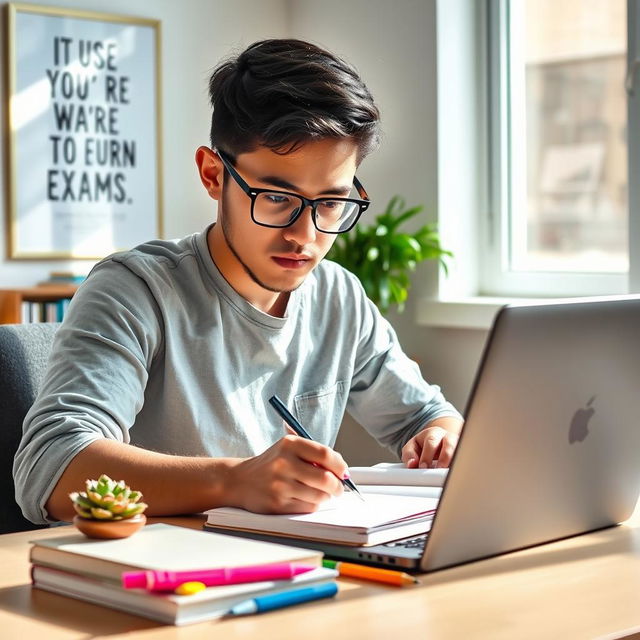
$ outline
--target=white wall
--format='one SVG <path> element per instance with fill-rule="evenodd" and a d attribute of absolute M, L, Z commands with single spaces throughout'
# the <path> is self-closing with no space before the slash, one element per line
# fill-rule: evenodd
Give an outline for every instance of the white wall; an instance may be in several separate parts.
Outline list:
<path fill-rule="evenodd" d="M 139 16 L 161 20 L 162 38 L 163 183 L 165 237 L 178 237 L 200 230 L 215 217 L 215 203 L 207 196 L 198 179 L 194 162 L 194 153 L 197 146 L 208 143 L 210 112 L 207 95 L 207 80 L 211 70 L 220 59 L 256 40 L 267 37 L 284 37 L 287 26 L 287 7 L 284 0 L 65 0 L 38 0 L 35 4 L 69 7 L 109 13 Z M 6 260 L 6 200 L 2 197 L 0 208 L 0 287 L 25 286 L 46 279 L 52 270 L 88 271 L 93 263 L 89 261 L 24 261 Z M 7 175 L 6 155 L 0 154 L 0 189 L 6 194 Z M 0 118 L 5 121 L 6 98 L 0 101 Z M 0 68 L 4 68 L 6 51 L 3 43 L 0 53 Z M 2 128 L 0 147 L 7 148 L 6 129 Z M 4 18 L 7 2 L 0 2 Z"/>
<path fill-rule="evenodd" d="M 380 149 L 364 161 L 359 174 L 375 205 L 366 216 L 381 212 L 392 195 L 400 194 L 411 204 L 423 203 L 433 217 L 437 201 L 436 130 L 436 71 L 435 2 L 428 0 L 322 0 L 290 0 L 292 35 L 323 45 L 353 63 L 372 92 L 381 110 L 384 135 Z"/>

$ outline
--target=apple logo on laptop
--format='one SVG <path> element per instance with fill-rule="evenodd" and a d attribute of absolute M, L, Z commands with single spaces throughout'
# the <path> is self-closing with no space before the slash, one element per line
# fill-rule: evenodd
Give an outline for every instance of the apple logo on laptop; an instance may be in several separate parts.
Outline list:
<path fill-rule="evenodd" d="M 589 432 L 588 428 L 588 424 L 596 410 L 591 406 L 595 400 L 595 396 L 592 396 L 587 403 L 586 408 L 578 409 L 573 416 L 569 431 L 569 443 L 572 444 L 575 442 L 582 442 L 587 436 Z"/>

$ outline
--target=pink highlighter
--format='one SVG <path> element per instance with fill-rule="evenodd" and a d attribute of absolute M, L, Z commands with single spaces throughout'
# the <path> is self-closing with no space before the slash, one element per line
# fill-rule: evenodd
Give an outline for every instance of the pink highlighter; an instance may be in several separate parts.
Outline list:
<path fill-rule="evenodd" d="M 177 587 L 187 582 L 197 581 L 209 586 L 215 586 L 253 582 L 277 580 L 288 580 L 299 574 L 312 570 L 315 566 L 301 565 L 294 565 L 290 563 L 281 563 L 252 566 L 185 571 L 158 571 L 154 570 L 122 572 L 122 586 L 126 589 L 142 588 L 151 591 L 172 591 Z"/>

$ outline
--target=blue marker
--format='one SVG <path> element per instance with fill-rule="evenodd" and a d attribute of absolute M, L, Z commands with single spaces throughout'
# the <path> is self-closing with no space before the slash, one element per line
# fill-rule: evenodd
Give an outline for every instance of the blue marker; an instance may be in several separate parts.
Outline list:
<path fill-rule="evenodd" d="M 326 584 L 290 590 L 272 595 L 268 595 L 246 600 L 234 606 L 229 610 L 228 615 L 244 615 L 268 611 L 323 598 L 333 597 L 337 593 L 338 589 L 336 582 L 332 582 Z"/>

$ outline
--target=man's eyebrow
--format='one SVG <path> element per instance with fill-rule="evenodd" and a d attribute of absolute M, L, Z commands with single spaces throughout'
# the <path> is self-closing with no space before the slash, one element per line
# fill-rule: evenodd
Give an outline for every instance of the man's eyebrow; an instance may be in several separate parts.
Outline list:
<path fill-rule="evenodd" d="M 299 193 L 300 189 L 295 185 L 277 176 L 266 175 L 268 176 L 257 177 L 257 179 L 260 183 L 271 185 L 278 188 Z M 331 187 L 321 192 L 319 196 L 348 196 L 352 189 L 352 185 L 340 186 Z"/>

